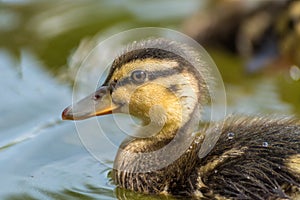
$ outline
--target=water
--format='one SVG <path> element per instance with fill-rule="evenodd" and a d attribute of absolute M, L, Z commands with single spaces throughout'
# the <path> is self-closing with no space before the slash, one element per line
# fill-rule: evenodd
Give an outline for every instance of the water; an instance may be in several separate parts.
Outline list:
<path fill-rule="evenodd" d="M 83 146 L 77 133 L 75 123 L 68 121 L 61 121 L 60 116 L 63 109 L 71 103 L 72 93 L 72 76 L 67 65 L 71 55 L 83 38 L 110 33 L 115 33 L 129 28 L 143 26 L 160 26 L 179 29 L 183 19 L 196 10 L 200 6 L 197 0 L 188 2 L 165 0 L 159 3 L 146 1 L 86 1 L 79 3 L 62 3 L 58 1 L 45 2 L 17 0 L 19 1 L 2 1 L 0 8 L 0 90 L 1 94 L 0 103 L 0 189 L 0 199 L 141 199 L 157 199 L 162 197 L 151 197 L 118 189 L 112 184 L 108 174 L 113 161 L 115 152 L 100 152 L 109 155 L 109 159 L 99 163 Z M 234 113 L 261 114 L 300 115 L 298 70 L 294 67 L 290 70 L 274 74 L 251 77 L 242 73 L 241 61 L 237 58 L 213 50 L 211 54 L 219 66 L 226 84 L 229 112 Z M 124 136 L 116 133 L 114 128 L 110 126 L 111 117 L 102 117 L 103 130 L 111 133 L 109 139 L 117 146 Z M 101 146 L 106 144 L 102 141 L 94 141 Z M 173 12 L 166 12 L 165 9 L 171 9 Z"/>

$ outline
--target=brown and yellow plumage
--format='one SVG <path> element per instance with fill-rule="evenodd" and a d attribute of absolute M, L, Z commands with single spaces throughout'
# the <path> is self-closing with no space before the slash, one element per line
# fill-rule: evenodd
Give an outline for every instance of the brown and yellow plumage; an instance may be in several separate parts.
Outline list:
<path fill-rule="evenodd" d="M 190 55 L 190 59 L 199 59 L 192 56 L 196 55 L 188 48 L 179 44 L 161 39 L 155 39 L 137 44 L 137 48 L 130 49 L 125 52 L 112 63 L 111 70 L 104 84 L 94 93 L 84 99 L 72 108 L 68 106 L 63 113 L 63 118 L 77 120 L 113 112 L 128 113 L 141 119 L 146 126 L 140 129 L 137 134 L 144 137 L 130 137 L 122 143 L 115 160 L 112 176 L 114 183 L 119 187 L 148 194 L 163 194 L 200 199 L 283 199 L 296 198 L 300 185 L 300 121 L 293 119 L 278 119 L 258 117 L 230 117 L 222 123 L 217 123 L 208 129 L 203 128 L 199 133 L 195 134 L 193 132 L 200 119 L 201 110 L 205 103 L 209 101 L 207 79 L 205 77 L 209 76 L 209 67 L 203 62 L 198 62 L 201 71 L 197 71 L 191 63 L 196 63 L 192 60 L 186 59 L 182 55 Z M 198 156 L 201 145 L 206 135 L 220 135 L 218 141 L 212 150 L 203 158 Z M 92 101 L 93 109 L 86 107 Z M 175 52 L 157 47 L 167 47 Z"/>

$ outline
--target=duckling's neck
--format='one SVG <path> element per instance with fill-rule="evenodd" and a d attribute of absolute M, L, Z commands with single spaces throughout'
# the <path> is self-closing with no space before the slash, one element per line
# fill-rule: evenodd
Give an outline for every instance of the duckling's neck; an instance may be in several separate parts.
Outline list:
<path fill-rule="evenodd" d="M 161 106 L 153 106 L 149 113 L 150 117 L 143 121 L 144 126 L 139 129 L 136 134 L 139 137 L 131 138 L 130 142 L 124 142 L 121 148 L 125 148 L 123 149 L 130 152 L 139 152 L 139 153 L 155 151 L 161 148 L 166 145 L 175 138 L 178 140 L 181 138 L 181 140 L 177 142 L 183 142 L 181 137 L 188 138 L 191 134 L 196 128 L 198 124 L 199 116 L 197 116 L 198 113 L 196 107 L 193 113 L 189 110 L 184 110 L 181 105 L 175 103 L 170 105 L 166 110 Z"/>
<path fill-rule="evenodd" d="M 189 174 L 196 163 L 196 160 L 191 158 L 196 157 L 198 145 L 194 141 L 192 133 L 198 123 L 199 118 L 196 107 L 191 112 L 180 109 L 176 109 L 172 112 L 173 109 L 168 109 L 164 114 L 165 123 L 159 131 L 152 136 L 145 138 L 133 138 L 123 142 L 116 157 L 114 165 L 113 178 L 116 184 L 124 188 L 145 193 L 161 193 L 166 192 L 177 184 L 181 185 L 186 185 L 180 180 L 176 183 L 169 177 L 178 177 L 174 179 L 179 179 L 184 176 L 182 173 Z M 155 123 L 151 126 L 157 126 L 159 130 L 160 123 Z M 183 116 L 188 116 L 188 119 L 183 118 Z M 183 167 L 186 171 L 182 172 Z M 149 131 L 152 129 L 149 125 Z M 162 116 L 161 112 L 158 116 Z M 153 109 L 160 109 L 158 107 Z"/>

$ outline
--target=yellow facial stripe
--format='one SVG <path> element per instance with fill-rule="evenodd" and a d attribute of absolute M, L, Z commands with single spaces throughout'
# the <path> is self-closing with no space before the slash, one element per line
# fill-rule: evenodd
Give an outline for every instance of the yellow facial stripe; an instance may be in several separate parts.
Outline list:
<path fill-rule="evenodd" d="M 137 70 L 147 70 L 148 72 L 161 70 L 164 69 L 164 70 L 171 69 L 178 66 L 178 64 L 176 61 L 166 60 L 156 59 L 150 58 L 146 58 L 148 59 L 140 60 L 136 60 L 132 62 L 127 63 L 115 71 L 112 77 L 112 80 L 118 80 L 127 76 L 129 76 L 132 71 Z"/>

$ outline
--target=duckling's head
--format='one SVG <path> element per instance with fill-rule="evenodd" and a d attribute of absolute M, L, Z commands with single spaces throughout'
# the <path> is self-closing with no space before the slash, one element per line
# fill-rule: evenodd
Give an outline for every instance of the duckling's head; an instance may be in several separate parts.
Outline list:
<path fill-rule="evenodd" d="M 131 46 L 122 54 L 113 61 L 110 71 L 103 85 L 97 89 L 98 90 L 72 106 L 65 109 L 62 115 L 63 119 L 82 120 L 94 116 L 102 115 L 112 113 L 126 113 L 140 118 L 145 124 L 149 124 L 160 127 L 170 126 L 174 129 L 181 127 L 198 114 L 199 110 L 207 100 L 207 85 L 204 77 L 208 75 L 206 65 L 200 61 L 200 55 L 196 53 L 190 48 L 178 43 L 169 41 L 164 39 L 154 39 L 140 42 Z M 197 70 L 194 65 L 200 65 Z"/>

